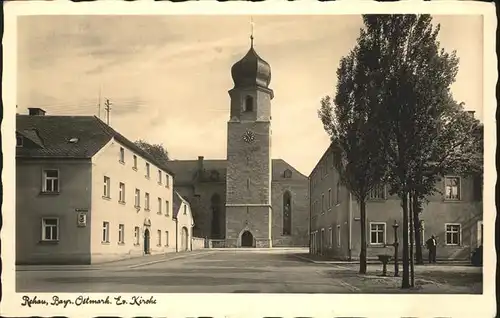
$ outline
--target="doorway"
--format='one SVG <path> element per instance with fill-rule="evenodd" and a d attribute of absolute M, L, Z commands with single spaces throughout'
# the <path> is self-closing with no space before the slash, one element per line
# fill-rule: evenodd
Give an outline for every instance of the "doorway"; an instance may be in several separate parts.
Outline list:
<path fill-rule="evenodd" d="M 183 227 L 181 231 L 181 250 L 183 251 L 187 251 L 189 247 L 189 236 L 188 231 L 186 227 Z"/>
<path fill-rule="evenodd" d="M 144 234 L 144 254 L 150 254 L 150 234 L 149 229 L 146 228 Z"/>
<path fill-rule="evenodd" d="M 252 234 L 250 231 L 246 231 L 242 234 L 241 239 L 241 246 L 244 247 L 253 247 L 254 239 Z"/>

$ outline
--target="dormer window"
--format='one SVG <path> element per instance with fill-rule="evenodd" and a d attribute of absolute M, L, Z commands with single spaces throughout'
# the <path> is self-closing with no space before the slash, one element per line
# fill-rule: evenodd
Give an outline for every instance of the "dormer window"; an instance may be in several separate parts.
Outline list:
<path fill-rule="evenodd" d="M 16 136 L 16 147 L 23 147 L 23 137 L 21 136 Z"/>
<path fill-rule="evenodd" d="M 288 169 L 284 171 L 284 178 L 291 178 L 292 176 L 292 171 Z"/>
<path fill-rule="evenodd" d="M 253 97 L 251 96 L 246 96 L 245 100 L 245 104 L 244 111 L 247 112 L 252 112 L 253 110 L 253 102 L 254 104 Z"/>

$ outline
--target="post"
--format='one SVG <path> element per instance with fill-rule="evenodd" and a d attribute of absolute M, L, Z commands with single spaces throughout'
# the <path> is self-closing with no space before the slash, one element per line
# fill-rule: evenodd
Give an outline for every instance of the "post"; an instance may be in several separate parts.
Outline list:
<path fill-rule="evenodd" d="M 399 226 L 396 220 L 395 220 L 393 225 L 394 231 L 394 242 L 393 244 L 395 249 L 394 252 L 394 257 L 395 271 L 394 275 L 395 277 L 399 276 L 398 257 L 398 244 L 399 246 L 398 239 L 398 234 L 397 230 Z"/>
<path fill-rule="evenodd" d="M 413 205 L 413 199 L 411 195 L 409 195 L 409 235 L 410 247 L 409 251 L 410 257 L 410 286 L 414 288 L 414 253 L 413 249 L 414 245 L 414 232 Z"/>

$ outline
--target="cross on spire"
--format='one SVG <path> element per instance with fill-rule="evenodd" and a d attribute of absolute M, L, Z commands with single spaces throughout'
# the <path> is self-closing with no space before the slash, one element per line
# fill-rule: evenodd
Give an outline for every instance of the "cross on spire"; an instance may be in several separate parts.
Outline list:
<path fill-rule="evenodd" d="M 251 47 L 253 47 L 254 33 L 254 26 L 253 17 L 251 17 L 251 23 L 250 21 L 251 27 L 251 33 L 250 37 L 251 43 Z"/>

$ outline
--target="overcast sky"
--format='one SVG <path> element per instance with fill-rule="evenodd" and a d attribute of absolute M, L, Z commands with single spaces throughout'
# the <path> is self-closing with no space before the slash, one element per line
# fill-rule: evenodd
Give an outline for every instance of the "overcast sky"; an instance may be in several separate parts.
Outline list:
<path fill-rule="evenodd" d="M 110 125 L 132 140 L 144 139 L 152 143 L 163 143 L 174 159 L 196 159 L 200 154 L 209 159 L 222 159 L 226 157 L 226 135 L 229 116 L 229 96 L 227 92 L 232 86 L 230 67 L 245 54 L 249 48 L 250 16 L 25 16 L 18 19 L 18 113 L 26 113 L 28 107 L 40 107 L 46 109 L 48 115 L 98 115 L 99 90 L 102 86 L 102 99 L 109 98 L 112 104 Z M 332 15 L 328 16 L 255 16 L 255 49 L 272 67 L 271 87 L 276 95 L 272 102 L 273 158 L 283 158 L 304 174 L 308 175 L 327 147 L 329 140 L 316 113 L 322 96 L 334 93 L 337 66 L 341 57 L 347 54 L 354 45 L 362 24 L 360 16 Z M 437 16 L 433 21 L 441 23 L 440 42 L 447 51 L 457 50 L 460 66 L 457 81 L 452 88 L 455 99 L 466 103 L 466 109 L 475 110 L 478 118 L 482 119 L 483 37 L 481 16 Z M 103 110 L 100 117 L 105 118 Z"/>

